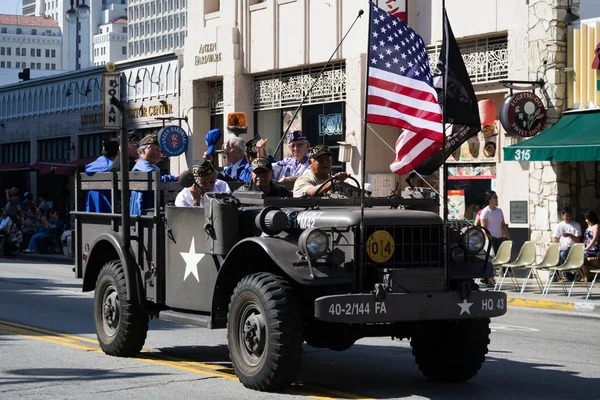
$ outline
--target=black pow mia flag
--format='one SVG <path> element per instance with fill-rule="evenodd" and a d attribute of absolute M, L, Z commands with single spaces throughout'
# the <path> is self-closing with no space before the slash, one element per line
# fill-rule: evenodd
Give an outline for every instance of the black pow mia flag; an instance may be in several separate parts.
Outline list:
<path fill-rule="evenodd" d="M 434 82 L 438 95 L 438 101 L 444 112 L 446 133 L 445 144 L 445 157 L 448 157 L 463 144 L 466 140 L 475 135 L 481 130 L 481 125 L 477 100 L 458 45 L 452 31 L 445 8 L 444 11 L 444 21 L 445 39 L 437 66 L 434 72 Z M 429 175 L 435 172 L 445 161 L 443 152 L 441 148 L 415 170 L 422 175 Z M 443 78 L 446 68 L 448 69 L 446 84 L 446 105 L 444 101 L 444 95 Z"/>

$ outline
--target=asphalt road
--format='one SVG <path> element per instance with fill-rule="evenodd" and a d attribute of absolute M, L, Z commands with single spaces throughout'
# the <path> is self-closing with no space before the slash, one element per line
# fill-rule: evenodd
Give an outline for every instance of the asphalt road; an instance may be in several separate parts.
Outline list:
<path fill-rule="evenodd" d="M 600 348 L 599 344 L 600 319 L 589 314 L 563 313 L 536 309 L 510 308 L 508 314 L 493 321 L 490 350 L 485 366 L 474 379 L 465 384 L 437 384 L 424 379 L 415 365 L 408 342 L 385 338 L 363 339 L 348 351 L 340 353 L 306 347 L 297 382 L 284 393 L 261 393 L 245 389 L 233 375 L 229 361 L 224 330 L 212 331 L 153 320 L 143 353 L 136 359 L 123 359 L 106 356 L 101 352 L 95 338 L 92 309 L 92 295 L 80 292 L 80 280 L 72 278 L 71 266 L 44 263 L 34 264 L 0 259 L 0 399 L 166 399 L 288 399 L 305 397 L 314 398 L 398 398 L 463 399 L 467 398 L 506 399 L 514 398 L 533 399 L 600 399 Z"/>

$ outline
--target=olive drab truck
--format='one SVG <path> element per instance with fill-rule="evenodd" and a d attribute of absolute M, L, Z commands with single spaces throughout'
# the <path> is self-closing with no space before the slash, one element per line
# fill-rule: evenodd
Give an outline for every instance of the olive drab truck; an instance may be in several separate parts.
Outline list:
<path fill-rule="evenodd" d="M 278 390 L 293 382 L 300 363 L 304 345 L 341 351 L 349 349 L 360 337 L 388 337 L 410 340 L 416 363 L 425 376 L 440 381 L 464 381 L 473 377 L 481 367 L 488 349 L 491 318 L 506 314 L 506 294 L 480 290 L 474 280 L 494 276 L 484 229 L 476 227 L 457 229 L 447 226 L 438 214 L 439 199 L 396 196 L 361 199 L 357 181 L 336 185 L 329 196 L 300 198 L 265 198 L 261 192 L 205 193 L 203 207 L 176 207 L 171 204 L 182 186 L 178 183 L 160 183 L 160 172 L 126 172 L 79 175 L 76 180 L 76 274 L 83 279 L 83 291 L 94 291 L 94 318 L 99 345 L 106 354 L 121 357 L 134 356 L 143 349 L 150 319 L 158 318 L 210 329 L 226 329 L 230 357 L 235 373 L 247 388 L 269 391 Z M 86 190 L 108 190 L 117 213 L 85 213 L 83 201 Z M 128 202 L 130 190 L 149 192 L 154 195 L 154 207 L 139 216 L 128 215 Z M 181 184 L 190 185 L 189 172 L 181 175 Z"/>

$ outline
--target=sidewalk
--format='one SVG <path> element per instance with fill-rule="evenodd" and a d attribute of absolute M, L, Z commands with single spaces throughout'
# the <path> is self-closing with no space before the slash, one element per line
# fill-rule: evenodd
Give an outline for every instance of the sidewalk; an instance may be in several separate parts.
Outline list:
<path fill-rule="evenodd" d="M 15 255 L 14 258 L 20 260 L 24 261 L 31 260 L 31 261 L 52 263 L 63 264 L 74 265 L 74 259 L 60 254 L 32 254 L 20 253 L 22 254 Z"/>
<path fill-rule="evenodd" d="M 588 301 L 586 298 L 590 283 L 576 282 L 570 297 L 565 294 L 560 282 L 554 282 L 546 296 L 542 296 L 539 288 L 534 280 L 530 279 L 523 294 L 519 294 L 523 283 L 523 278 L 517 278 L 518 285 L 517 289 L 509 278 L 505 280 L 501 291 L 507 294 L 509 307 L 523 307 L 540 308 L 567 311 L 585 312 L 600 313 L 600 277 L 599 275 Z M 571 282 L 566 283 L 567 293 L 570 288 Z M 492 288 L 486 288 L 482 287 L 483 290 L 492 290 Z M 542 279 L 543 285 L 546 279 Z"/>

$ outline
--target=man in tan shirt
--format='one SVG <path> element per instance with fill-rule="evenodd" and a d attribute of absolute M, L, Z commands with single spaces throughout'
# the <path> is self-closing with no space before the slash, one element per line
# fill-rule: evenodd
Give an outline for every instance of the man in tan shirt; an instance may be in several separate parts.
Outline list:
<path fill-rule="evenodd" d="M 329 179 L 332 167 L 332 154 L 327 146 L 323 145 L 317 145 L 309 151 L 309 163 L 310 171 L 300 176 L 296 181 L 294 185 L 294 197 L 314 196 L 319 186 Z M 334 175 L 335 181 L 342 182 L 349 176 L 346 172 L 340 172 Z M 334 181 L 330 181 L 320 191 L 318 196 L 322 196 L 332 188 Z"/>

